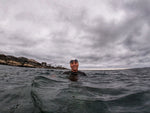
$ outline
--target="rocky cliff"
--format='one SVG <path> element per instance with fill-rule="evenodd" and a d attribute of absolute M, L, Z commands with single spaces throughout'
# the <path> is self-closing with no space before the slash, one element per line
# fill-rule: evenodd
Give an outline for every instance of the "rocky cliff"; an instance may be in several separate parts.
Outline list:
<path fill-rule="evenodd" d="M 63 67 L 55 66 L 57 67 L 50 66 L 46 66 L 44 65 L 43 67 L 42 63 L 40 63 L 32 59 L 30 59 L 23 57 L 18 57 L 10 56 L 2 54 L 0 54 L 0 64 L 14 66 L 26 67 L 39 68 L 46 68 L 61 69 L 66 69 Z"/>

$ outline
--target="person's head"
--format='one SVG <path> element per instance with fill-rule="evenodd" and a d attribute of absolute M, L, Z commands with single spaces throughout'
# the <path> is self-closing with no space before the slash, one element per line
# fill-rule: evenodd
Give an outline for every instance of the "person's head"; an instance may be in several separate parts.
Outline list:
<path fill-rule="evenodd" d="M 71 60 L 70 63 L 71 71 L 73 72 L 77 72 L 78 70 L 78 68 L 79 64 L 77 59 L 73 60 Z"/>

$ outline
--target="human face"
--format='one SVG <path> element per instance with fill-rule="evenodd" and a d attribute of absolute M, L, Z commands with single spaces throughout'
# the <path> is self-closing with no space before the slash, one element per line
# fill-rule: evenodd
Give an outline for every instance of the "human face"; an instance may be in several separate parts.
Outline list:
<path fill-rule="evenodd" d="M 79 64 L 77 60 L 71 60 L 70 63 L 71 70 L 74 72 L 77 72 L 78 70 L 78 68 Z"/>

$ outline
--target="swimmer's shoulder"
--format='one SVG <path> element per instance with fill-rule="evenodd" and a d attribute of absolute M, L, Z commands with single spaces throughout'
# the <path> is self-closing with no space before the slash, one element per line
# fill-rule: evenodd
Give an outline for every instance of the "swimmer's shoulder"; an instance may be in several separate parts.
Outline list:
<path fill-rule="evenodd" d="M 83 71 L 78 71 L 78 75 L 79 74 L 83 76 L 87 76 L 86 73 L 82 72 Z"/>
<path fill-rule="evenodd" d="M 67 71 L 63 72 L 63 74 L 70 74 L 72 72 L 70 71 Z"/>
<path fill-rule="evenodd" d="M 84 72 L 80 71 L 76 72 L 79 74 L 77 75 L 86 76 L 87 76 Z M 72 73 L 72 71 L 67 71 L 63 72 L 63 74 L 71 75 Z"/>

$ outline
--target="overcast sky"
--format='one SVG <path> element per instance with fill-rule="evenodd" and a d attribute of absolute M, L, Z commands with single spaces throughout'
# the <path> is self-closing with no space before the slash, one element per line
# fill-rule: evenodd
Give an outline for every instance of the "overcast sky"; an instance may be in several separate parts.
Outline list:
<path fill-rule="evenodd" d="M 36 60 L 40 62 L 45 60 L 47 63 L 65 66 L 65 67 L 69 67 L 68 62 L 72 59 L 77 58 L 80 63 L 80 69 L 89 68 L 95 69 L 104 68 L 118 68 L 141 67 L 150 66 L 150 0 L 0 0 L 0 54 L 13 55 L 18 57 L 21 56 L 31 58 Z"/>

